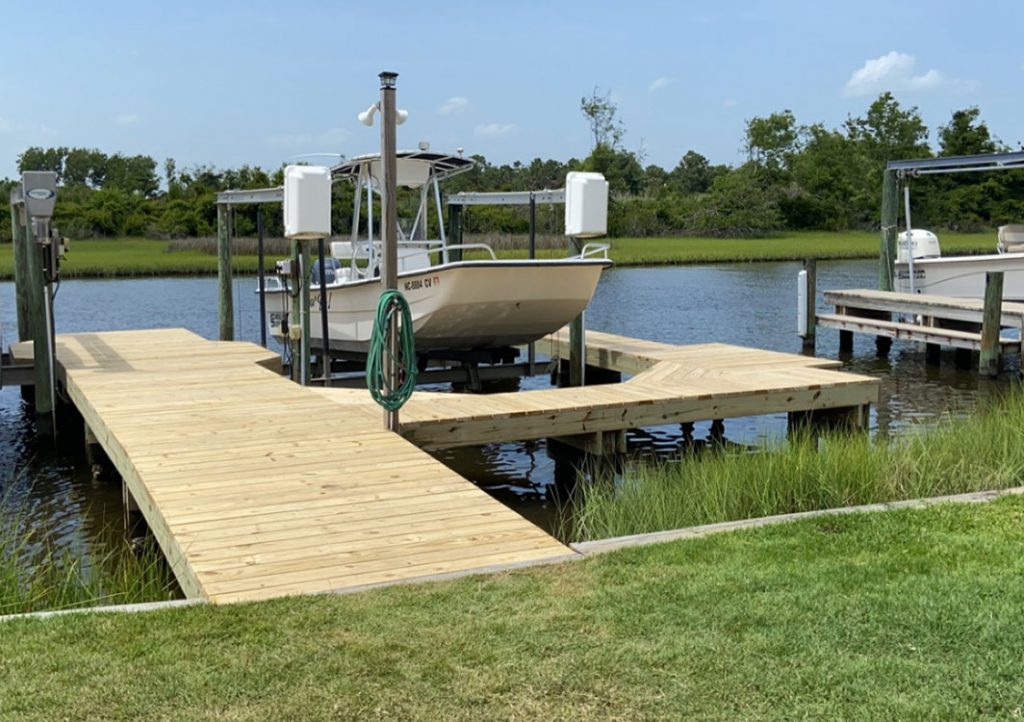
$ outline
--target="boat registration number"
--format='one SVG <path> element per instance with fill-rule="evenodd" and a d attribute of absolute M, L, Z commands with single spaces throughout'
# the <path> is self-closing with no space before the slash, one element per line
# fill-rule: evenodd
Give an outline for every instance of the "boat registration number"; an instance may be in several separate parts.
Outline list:
<path fill-rule="evenodd" d="M 404 284 L 404 290 L 409 291 L 435 287 L 440 285 L 440 278 L 436 276 L 406 281 Z"/>

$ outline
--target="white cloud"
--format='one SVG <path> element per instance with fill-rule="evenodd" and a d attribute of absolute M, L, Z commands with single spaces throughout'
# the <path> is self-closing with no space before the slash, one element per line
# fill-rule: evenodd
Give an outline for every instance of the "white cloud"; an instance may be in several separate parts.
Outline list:
<path fill-rule="evenodd" d="M 474 129 L 474 134 L 479 137 L 497 138 L 510 136 L 518 132 L 518 126 L 513 123 L 502 124 L 498 123 L 478 124 Z"/>
<path fill-rule="evenodd" d="M 114 124 L 120 126 L 124 126 L 133 125 L 139 123 L 141 119 L 138 113 L 126 112 L 124 113 L 120 113 L 115 116 L 113 120 Z"/>
<path fill-rule="evenodd" d="M 4 117 L 0 117 L 0 132 L 5 132 L 13 130 L 14 126 Z"/>
<path fill-rule="evenodd" d="M 730 109 L 735 107 L 740 103 L 734 99 L 727 99 L 722 102 L 722 107 L 725 109 Z"/>
<path fill-rule="evenodd" d="M 263 139 L 266 144 L 274 147 L 290 149 L 318 144 L 330 147 L 323 150 L 333 150 L 351 137 L 350 131 L 344 128 L 332 128 L 317 132 L 276 134 Z"/>
<path fill-rule="evenodd" d="M 673 82 L 673 78 L 663 77 L 659 77 L 652 82 L 649 86 L 649 91 L 654 92 L 663 89 L 667 87 Z"/>
<path fill-rule="evenodd" d="M 467 98 L 460 96 L 455 96 L 448 99 L 439 107 L 437 112 L 445 115 L 455 113 L 465 109 L 469 102 Z"/>
<path fill-rule="evenodd" d="M 843 94 L 850 97 L 870 95 L 885 91 L 913 90 L 918 91 L 931 90 L 950 83 L 948 79 L 936 69 L 930 69 L 922 74 L 915 74 L 916 59 L 913 55 L 892 51 L 885 55 L 865 61 L 864 65 L 852 73 L 843 88 Z"/>

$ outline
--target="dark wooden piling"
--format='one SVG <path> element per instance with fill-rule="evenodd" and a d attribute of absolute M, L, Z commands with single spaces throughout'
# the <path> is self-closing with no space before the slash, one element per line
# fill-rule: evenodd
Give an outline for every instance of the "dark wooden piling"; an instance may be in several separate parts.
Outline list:
<path fill-rule="evenodd" d="M 883 178 L 883 187 L 881 209 L 881 228 L 879 270 L 879 289 L 885 291 L 893 291 L 895 287 L 894 267 L 897 251 L 897 231 L 899 200 L 898 193 L 897 172 L 893 170 L 885 170 Z"/>
<path fill-rule="evenodd" d="M 234 340 L 234 320 L 232 286 L 231 224 L 231 207 L 225 204 L 217 204 L 218 271 L 219 321 L 219 338 L 223 341 L 229 341 Z"/>
<path fill-rule="evenodd" d="M 459 245 L 463 243 L 463 230 L 462 226 L 463 206 L 459 204 L 450 204 L 448 207 L 448 233 L 447 242 L 451 245 Z M 463 259 L 463 253 L 461 248 L 457 248 L 449 251 L 449 261 L 455 262 Z"/>
<path fill-rule="evenodd" d="M 992 377 L 997 376 L 1001 369 L 1002 361 L 1002 348 L 1000 342 L 1000 334 L 1004 277 L 1003 272 L 986 272 L 986 279 L 981 336 L 981 345 L 979 363 L 979 373 Z"/>
<path fill-rule="evenodd" d="M 569 386 L 581 386 L 585 383 L 584 372 L 585 349 L 583 313 L 572 320 L 570 326 Z M 583 241 L 573 237 L 570 240 L 570 248 L 569 255 L 581 254 Z"/>
<path fill-rule="evenodd" d="M 14 258 L 14 274 L 16 301 L 17 328 L 19 341 L 26 341 L 31 339 L 31 330 L 29 325 L 28 298 L 29 278 L 28 280 L 27 234 L 23 210 L 24 206 L 12 203 L 10 208 L 12 228 L 12 247 Z"/>

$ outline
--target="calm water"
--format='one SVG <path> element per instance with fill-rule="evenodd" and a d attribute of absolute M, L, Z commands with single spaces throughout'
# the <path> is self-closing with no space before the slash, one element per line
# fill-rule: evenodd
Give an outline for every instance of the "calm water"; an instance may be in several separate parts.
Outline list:
<path fill-rule="evenodd" d="M 797 263 L 763 263 L 643 269 L 615 269 L 605 273 L 586 317 L 587 328 L 675 343 L 723 342 L 797 353 L 801 344 L 795 333 Z M 60 448 L 37 438 L 17 388 L 0 390 L 0 485 L 7 497 L 25 508 L 35 522 L 52 527 L 61 545 L 75 552 L 86 551 L 103 542 L 111 527 L 119 530 L 123 513 L 118 485 L 93 481 L 76 439 Z M 58 333 L 139 328 L 184 327 L 210 339 L 217 335 L 217 295 L 215 278 L 64 282 L 55 302 Z M 982 381 L 974 371 L 956 371 L 948 358 L 939 368 L 925 366 L 922 353 L 910 345 L 896 344 L 888 360 L 875 359 L 873 339 L 858 336 L 848 369 L 882 378 L 881 404 L 872 413 L 872 429 L 886 436 L 912 424 L 932 421 L 949 411 L 964 413 L 1006 384 Z M 550 459 L 542 442 L 498 445 L 443 453 L 445 462 L 530 517 L 541 521 L 549 515 L 557 476 L 566 472 Z M 869 261 L 819 262 L 819 289 L 876 286 L 876 263 Z M 726 438 L 740 444 L 785 437 L 786 417 L 782 415 L 726 421 Z M 258 341 L 257 306 L 253 280 L 236 284 L 236 328 L 241 338 Z M 669 456 L 678 449 L 678 427 L 667 427 L 630 435 L 631 446 L 646 452 Z M 3 282 L 0 286 L 0 329 L 5 345 L 16 338 L 13 284 Z M 837 332 L 819 331 L 818 355 L 836 357 Z M 707 435 L 707 425 L 697 425 L 696 437 Z M 546 382 L 533 379 L 525 385 L 534 387 Z"/>

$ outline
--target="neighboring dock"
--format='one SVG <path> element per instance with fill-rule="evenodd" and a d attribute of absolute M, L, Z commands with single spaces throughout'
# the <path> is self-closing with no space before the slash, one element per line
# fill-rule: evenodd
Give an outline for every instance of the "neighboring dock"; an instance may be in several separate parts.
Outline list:
<path fill-rule="evenodd" d="M 852 351 L 854 333 L 862 333 L 884 338 L 926 343 L 930 361 L 937 361 L 940 347 L 950 347 L 962 352 L 977 351 L 981 353 L 981 370 L 986 373 L 997 373 L 1005 355 L 1021 353 L 1021 340 L 1024 333 L 1024 304 L 1002 301 L 1002 277 L 999 273 L 998 288 L 985 299 L 977 299 L 865 289 L 824 291 L 824 302 L 835 307 L 835 314 L 816 314 L 816 325 L 840 330 L 840 352 Z M 893 320 L 893 316 L 908 316 L 910 320 Z M 1003 334 L 1004 328 L 1013 332 L 1009 335 Z"/>
<path fill-rule="evenodd" d="M 207 341 L 185 330 L 174 329 L 66 335 L 57 338 L 58 382 L 84 419 L 88 433 L 107 453 L 164 552 L 186 595 L 222 603 L 296 594 L 343 590 L 573 558 L 574 552 L 419 449 L 558 436 L 588 438 L 591 450 L 612 438 L 620 449 L 626 428 L 786 412 L 796 418 L 836 415 L 855 425 L 865 425 L 867 405 L 877 400 L 878 380 L 835 371 L 833 361 L 718 344 L 683 347 L 593 333 L 587 335 L 587 358 L 594 368 L 633 374 L 625 383 L 487 395 L 416 393 L 402 411 L 402 436 L 382 430 L 381 414 L 365 391 L 301 387 L 277 374 L 277 356 L 250 343 Z M 558 334 L 541 343 L 542 352 L 561 354 L 569 340 Z M 31 358 L 31 343 L 12 347 L 13 358 L 24 363 Z"/>

